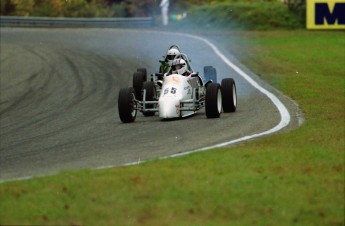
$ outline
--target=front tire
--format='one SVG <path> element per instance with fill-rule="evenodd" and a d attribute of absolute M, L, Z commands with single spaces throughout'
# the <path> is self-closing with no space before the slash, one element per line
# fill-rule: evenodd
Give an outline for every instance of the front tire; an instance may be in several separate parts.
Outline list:
<path fill-rule="evenodd" d="M 222 100 L 223 106 L 223 110 L 225 113 L 230 112 L 235 112 L 237 107 L 237 94 L 236 87 L 234 79 L 230 78 L 225 78 L 227 79 L 223 79 L 221 85 Z"/>
<path fill-rule="evenodd" d="M 145 82 L 147 79 L 147 69 L 145 68 L 139 68 L 138 67 L 137 72 L 141 72 L 144 76 Z"/>
<path fill-rule="evenodd" d="M 134 122 L 137 114 L 137 105 L 135 99 L 135 92 L 133 88 L 122 88 L 119 93 L 118 102 L 118 110 L 120 119 L 123 123 L 127 123 Z"/>
<path fill-rule="evenodd" d="M 138 71 L 133 74 L 133 87 L 135 91 L 137 101 L 138 100 L 142 100 L 143 96 L 142 97 L 143 84 L 146 80 L 147 79 L 145 73 L 142 71 Z"/>
<path fill-rule="evenodd" d="M 219 118 L 220 114 L 222 110 L 222 103 L 221 88 L 219 84 L 217 83 L 211 83 L 207 86 L 206 90 L 205 103 L 205 109 L 207 118 Z"/>

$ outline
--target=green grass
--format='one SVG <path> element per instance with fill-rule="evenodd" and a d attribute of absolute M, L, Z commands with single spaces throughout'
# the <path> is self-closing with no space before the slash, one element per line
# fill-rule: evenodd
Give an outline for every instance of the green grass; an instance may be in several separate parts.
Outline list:
<path fill-rule="evenodd" d="M 305 115 L 306 122 L 297 129 L 286 133 L 282 133 L 249 142 L 243 145 L 218 149 L 206 152 L 193 154 L 182 158 L 153 161 L 134 166 L 92 171 L 90 170 L 67 172 L 52 176 L 24 181 L 8 182 L 0 185 L 0 224 L 71 225 L 237 225 L 344 225 L 344 108 L 345 38 L 342 32 L 276 31 L 267 32 L 238 32 L 223 35 L 223 43 L 257 74 L 298 102 Z"/>

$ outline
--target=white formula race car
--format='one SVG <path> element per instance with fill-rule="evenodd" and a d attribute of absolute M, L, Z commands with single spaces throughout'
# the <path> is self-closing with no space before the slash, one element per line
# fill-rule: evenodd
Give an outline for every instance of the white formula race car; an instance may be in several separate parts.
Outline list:
<path fill-rule="evenodd" d="M 171 68 L 170 73 L 156 73 L 151 75 L 150 81 L 146 81 L 146 69 L 138 69 L 133 76 L 133 87 L 122 88 L 119 93 L 118 100 L 118 110 L 121 121 L 124 123 L 134 122 L 138 111 L 142 112 L 145 117 L 154 116 L 157 111 L 160 118 L 165 119 L 188 117 L 194 114 L 200 109 L 205 108 L 207 118 L 218 118 L 222 112 L 235 112 L 237 105 L 237 95 L 235 82 L 233 78 L 226 78 L 222 80 L 221 84 L 217 83 L 217 78 L 216 69 L 211 66 L 204 67 L 204 81 L 197 72 L 193 72 L 188 57 L 182 53 L 175 57 L 178 61 L 183 60 L 188 71 L 188 75 L 184 75 L 174 68 Z"/>

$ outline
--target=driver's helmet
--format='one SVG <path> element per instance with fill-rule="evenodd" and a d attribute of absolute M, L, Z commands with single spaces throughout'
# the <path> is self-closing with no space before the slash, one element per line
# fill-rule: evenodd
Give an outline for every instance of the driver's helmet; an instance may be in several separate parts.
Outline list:
<path fill-rule="evenodd" d="M 172 73 L 174 74 L 178 74 L 183 75 L 187 70 L 187 64 L 185 60 L 181 59 L 175 59 L 172 64 Z"/>
<path fill-rule="evenodd" d="M 180 53 L 180 51 L 179 50 L 175 48 L 172 48 L 168 50 L 166 57 L 166 59 L 170 62 L 175 59 L 176 55 L 179 55 Z"/>

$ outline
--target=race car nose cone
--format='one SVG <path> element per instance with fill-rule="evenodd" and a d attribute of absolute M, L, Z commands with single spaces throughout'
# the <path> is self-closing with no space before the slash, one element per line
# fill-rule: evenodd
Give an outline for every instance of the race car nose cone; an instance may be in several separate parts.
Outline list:
<path fill-rule="evenodd" d="M 180 100 L 172 97 L 163 97 L 165 98 L 160 98 L 159 103 L 159 117 L 164 118 L 175 118 L 180 116 Z"/>

